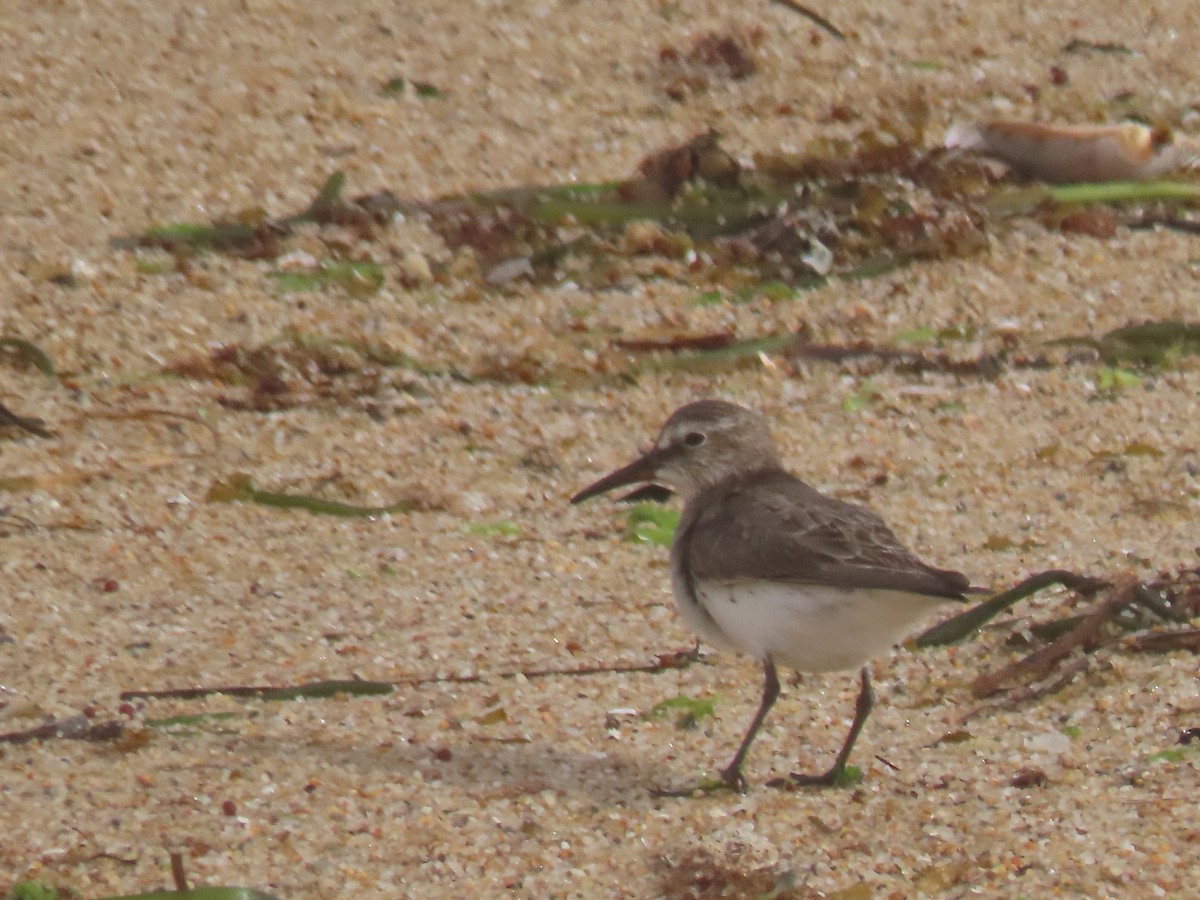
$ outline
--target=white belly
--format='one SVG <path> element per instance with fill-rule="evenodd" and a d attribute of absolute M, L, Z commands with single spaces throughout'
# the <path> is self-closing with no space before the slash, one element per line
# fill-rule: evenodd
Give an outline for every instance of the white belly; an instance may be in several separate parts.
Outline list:
<path fill-rule="evenodd" d="M 917 623 L 946 599 L 894 591 L 761 581 L 716 582 L 698 582 L 695 589 L 702 608 L 698 610 L 677 582 L 675 593 L 682 617 L 704 640 L 802 671 L 817 672 L 857 668 L 872 657 L 885 653 Z"/>

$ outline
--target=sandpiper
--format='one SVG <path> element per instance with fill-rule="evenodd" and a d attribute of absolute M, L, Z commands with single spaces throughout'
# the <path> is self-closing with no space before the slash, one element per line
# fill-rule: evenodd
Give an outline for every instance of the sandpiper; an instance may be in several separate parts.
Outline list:
<path fill-rule="evenodd" d="M 742 768 L 747 752 L 780 691 L 777 664 L 812 673 L 862 667 L 854 722 L 832 766 L 820 776 L 794 773 L 771 784 L 832 785 L 842 781 L 849 755 L 875 700 L 865 662 L 886 651 L 914 624 L 941 603 L 964 600 L 970 581 L 961 573 L 929 567 L 905 548 L 887 525 L 868 509 L 826 496 L 785 471 L 766 421 L 759 414 L 730 402 L 708 399 L 687 404 L 670 415 L 652 448 L 635 461 L 598 480 L 571 498 L 574 504 L 621 486 L 646 483 L 668 487 L 683 496 L 684 506 L 671 549 L 671 583 L 681 617 L 705 642 L 755 656 L 764 668 L 762 702 L 734 756 L 713 785 L 745 791 Z"/>

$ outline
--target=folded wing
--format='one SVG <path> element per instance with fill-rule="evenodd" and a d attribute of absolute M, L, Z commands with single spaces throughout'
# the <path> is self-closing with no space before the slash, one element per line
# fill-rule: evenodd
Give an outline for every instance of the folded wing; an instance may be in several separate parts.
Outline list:
<path fill-rule="evenodd" d="M 902 546 L 890 528 L 870 510 L 825 496 L 781 470 L 752 473 L 732 491 L 726 483 L 718 496 L 694 498 L 692 520 L 682 522 L 680 539 L 694 578 L 702 580 L 766 579 L 901 591 L 961 600 L 970 583 L 962 573 L 930 567 Z"/>

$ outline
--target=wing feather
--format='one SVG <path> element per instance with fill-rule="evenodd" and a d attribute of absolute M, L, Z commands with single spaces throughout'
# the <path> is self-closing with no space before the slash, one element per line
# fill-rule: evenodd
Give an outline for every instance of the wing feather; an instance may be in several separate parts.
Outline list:
<path fill-rule="evenodd" d="M 969 580 L 960 573 L 930 567 L 905 548 L 887 525 L 869 509 L 827 497 L 782 470 L 753 473 L 732 485 L 728 481 L 694 497 L 685 516 L 686 561 L 695 578 L 727 581 L 763 578 L 775 580 L 895 590 L 959 600 L 969 587 Z"/>

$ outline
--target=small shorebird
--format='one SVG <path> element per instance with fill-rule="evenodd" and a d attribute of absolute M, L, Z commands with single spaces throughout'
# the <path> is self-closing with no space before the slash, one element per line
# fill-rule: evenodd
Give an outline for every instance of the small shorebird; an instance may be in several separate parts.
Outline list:
<path fill-rule="evenodd" d="M 851 669 L 888 650 L 905 631 L 941 603 L 963 600 L 970 583 L 963 574 L 928 566 L 906 549 L 883 521 L 868 509 L 825 496 L 784 470 L 766 421 L 759 414 L 729 402 L 709 399 L 688 404 L 670 415 L 653 447 L 640 458 L 595 482 L 571 498 L 574 504 L 621 486 L 643 483 L 659 484 L 680 493 L 685 503 L 671 551 L 671 582 L 681 617 L 705 642 L 752 655 L 763 665 L 764 685 L 760 705 L 735 755 L 713 786 L 745 790 L 742 762 L 780 691 L 777 664 L 812 673 Z M 831 768 L 820 775 L 791 774 L 790 784 L 831 786 L 843 778 L 848 757 L 875 700 L 865 665 L 852 726 Z"/>

